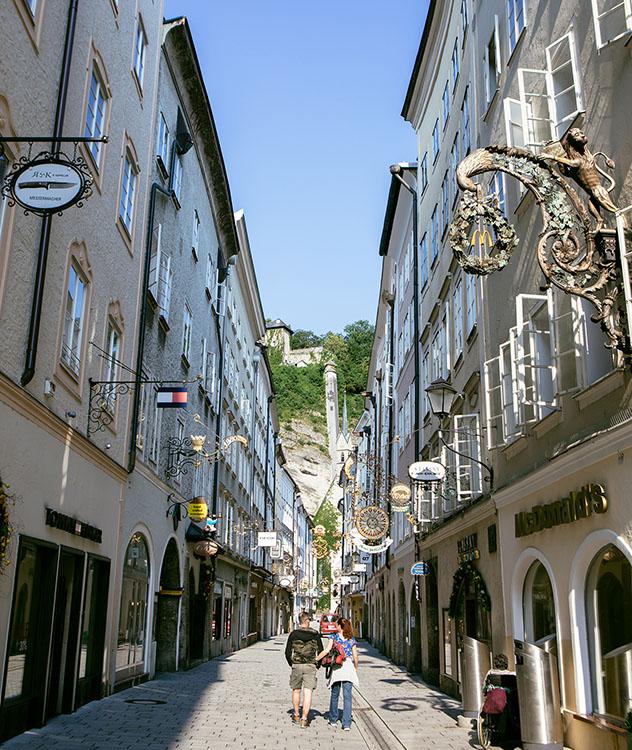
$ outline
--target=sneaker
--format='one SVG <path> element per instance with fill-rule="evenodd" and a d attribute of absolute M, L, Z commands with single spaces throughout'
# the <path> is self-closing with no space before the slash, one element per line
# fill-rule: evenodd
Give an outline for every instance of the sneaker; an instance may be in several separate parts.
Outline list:
<path fill-rule="evenodd" d="M 309 719 L 305 718 L 302 718 L 300 721 L 300 728 L 303 729 L 307 728 L 310 726 L 310 722 Z"/>
<path fill-rule="evenodd" d="M 335 722 L 329 722 L 329 724 L 330 726 L 335 728 L 337 725 L 337 723 Z"/>
<path fill-rule="evenodd" d="M 343 730 L 346 731 L 350 731 L 351 729 L 351 727 L 343 727 Z"/>

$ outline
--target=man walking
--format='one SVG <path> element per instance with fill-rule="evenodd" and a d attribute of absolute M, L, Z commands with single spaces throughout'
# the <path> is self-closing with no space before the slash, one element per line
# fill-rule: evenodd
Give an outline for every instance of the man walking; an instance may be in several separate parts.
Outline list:
<path fill-rule="evenodd" d="M 302 612 L 299 617 L 299 628 L 294 630 L 290 634 L 286 645 L 285 654 L 286 659 L 291 668 L 290 683 L 294 711 L 292 719 L 295 724 L 300 723 L 300 728 L 307 728 L 309 724 L 309 712 L 311 707 L 312 691 L 316 688 L 317 680 L 317 670 L 316 655 L 323 650 L 323 644 L 320 634 L 310 627 L 310 617 L 306 612 Z M 303 690 L 302 718 L 300 713 L 301 695 L 301 688 Z"/>

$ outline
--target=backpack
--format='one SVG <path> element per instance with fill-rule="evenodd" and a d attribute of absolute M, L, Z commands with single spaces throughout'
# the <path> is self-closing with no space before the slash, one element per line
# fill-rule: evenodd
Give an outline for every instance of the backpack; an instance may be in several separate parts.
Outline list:
<path fill-rule="evenodd" d="M 507 701 L 507 695 L 504 689 L 496 686 L 487 692 L 481 711 L 488 714 L 500 714 L 504 711 Z"/>
<path fill-rule="evenodd" d="M 329 679 L 332 670 L 340 668 L 346 659 L 346 655 L 341 644 L 334 640 L 330 650 L 322 659 L 320 664 L 326 668 L 325 674 L 327 679 Z"/>
<path fill-rule="evenodd" d="M 301 640 L 297 638 L 292 642 L 292 664 L 315 664 L 315 658 L 318 652 L 318 645 L 315 637 L 307 640 Z"/>

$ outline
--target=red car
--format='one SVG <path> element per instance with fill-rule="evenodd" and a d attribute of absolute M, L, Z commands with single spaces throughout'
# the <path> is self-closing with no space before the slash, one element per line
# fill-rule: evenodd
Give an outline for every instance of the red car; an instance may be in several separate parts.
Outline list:
<path fill-rule="evenodd" d="M 320 633 L 327 636 L 332 635 L 337 633 L 337 624 L 339 617 L 338 615 L 331 613 L 326 613 L 321 616 L 320 621 Z"/>

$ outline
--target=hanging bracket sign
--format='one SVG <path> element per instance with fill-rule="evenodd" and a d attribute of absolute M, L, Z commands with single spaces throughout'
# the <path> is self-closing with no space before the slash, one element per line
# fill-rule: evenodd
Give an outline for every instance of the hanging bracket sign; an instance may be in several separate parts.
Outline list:
<path fill-rule="evenodd" d="M 355 547 L 364 552 L 372 554 L 378 554 L 385 551 L 389 548 L 393 541 L 391 538 L 387 538 L 376 544 L 370 544 L 363 540 L 355 537 L 351 537 L 351 540 Z"/>
<path fill-rule="evenodd" d="M 43 215 L 59 213 L 75 204 L 79 205 L 92 194 L 93 179 L 84 159 L 78 155 L 73 161 L 60 152 L 56 153 L 43 152 L 34 159 L 23 159 L 13 164 L 2 185 L 2 195 L 9 200 L 9 206 L 19 204 L 25 212 Z"/>
<path fill-rule="evenodd" d="M 416 482 L 437 482 L 441 481 L 445 478 L 446 472 L 445 466 L 439 462 L 431 461 L 422 461 L 412 463 L 409 467 L 408 472 L 411 479 Z"/>
<path fill-rule="evenodd" d="M 416 576 L 425 576 L 430 574 L 430 566 L 428 562 L 424 561 L 420 561 L 413 564 L 411 568 L 411 575 Z"/>

